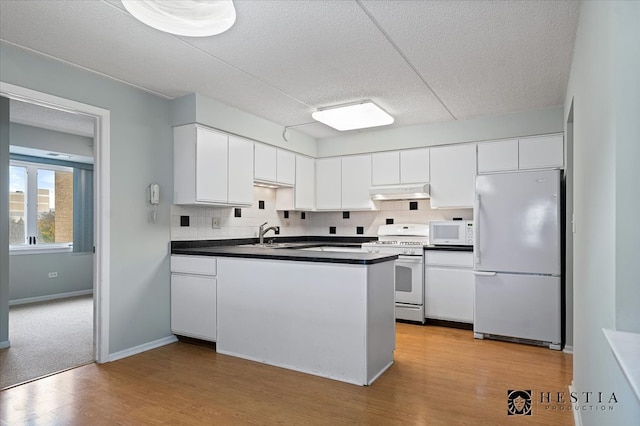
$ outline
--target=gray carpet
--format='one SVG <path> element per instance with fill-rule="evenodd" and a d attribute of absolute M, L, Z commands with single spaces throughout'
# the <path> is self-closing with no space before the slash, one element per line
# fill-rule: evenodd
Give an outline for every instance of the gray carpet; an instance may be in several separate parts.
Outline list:
<path fill-rule="evenodd" d="M 92 362 L 94 358 L 93 351 L 93 300 L 91 295 L 9 307 L 9 332 L 10 348 L 0 350 L 0 390 L 9 387 L 47 375 Z"/>

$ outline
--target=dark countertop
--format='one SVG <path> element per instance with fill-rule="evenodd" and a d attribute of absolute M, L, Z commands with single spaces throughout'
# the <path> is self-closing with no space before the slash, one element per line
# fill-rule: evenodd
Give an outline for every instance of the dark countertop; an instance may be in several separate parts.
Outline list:
<path fill-rule="evenodd" d="M 276 243 L 293 243 L 308 244 L 308 247 L 325 245 L 340 246 L 347 246 L 360 247 L 362 243 L 377 240 L 377 237 L 368 237 L 364 236 L 360 237 L 322 236 L 289 236 L 269 235 L 263 239 L 267 242 L 272 240 Z M 238 239 L 200 240 L 171 241 L 171 250 L 177 249 L 222 246 L 232 246 L 250 244 L 258 244 L 259 238 L 242 238 Z"/>
<path fill-rule="evenodd" d="M 453 251 L 459 251 L 472 252 L 473 250 L 473 246 L 450 245 L 427 245 L 429 246 L 424 246 L 424 250 L 432 250 Z"/>
<path fill-rule="evenodd" d="M 276 240 L 278 244 L 285 244 L 285 247 L 273 247 L 245 246 L 241 244 L 255 244 L 254 239 L 230 240 L 214 240 L 197 242 L 181 241 L 172 242 L 171 254 L 247 258 L 328 263 L 369 265 L 397 259 L 398 255 L 381 254 L 320 251 L 310 251 L 300 250 L 301 248 L 327 246 L 359 247 L 362 242 L 352 241 L 347 241 L 343 238 L 335 240 L 327 238 L 315 241 L 296 239 L 287 241 L 283 238 Z M 371 237 L 364 240 L 370 241 Z"/>

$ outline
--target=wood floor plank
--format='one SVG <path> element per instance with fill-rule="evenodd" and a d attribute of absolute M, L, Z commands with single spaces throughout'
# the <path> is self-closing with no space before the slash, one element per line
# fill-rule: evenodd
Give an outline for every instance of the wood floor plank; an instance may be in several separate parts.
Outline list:
<path fill-rule="evenodd" d="M 87 425 L 226 425 L 244 424 L 341 425 L 486 425 L 512 424 L 513 417 L 507 415 L 507 390 L 512 389 L 533 389 L 533 413 L 526 421 L 528 425 L 572 425 L 571 410 L 550 411 L 536 401 L 539 392 L 566 392 L 571 379 L 572 355 L 543 348 L 504 342 L 474 339 L 471 331 L 432 326 L 421 326 L 398 323 L 395 364 L 371 386 L 361 387 L 218 354 L 209 347 L 180 342 L 110 363 L 88 365 L 0 392 L 0 421 L 2 425 L 43 424 Z"/>

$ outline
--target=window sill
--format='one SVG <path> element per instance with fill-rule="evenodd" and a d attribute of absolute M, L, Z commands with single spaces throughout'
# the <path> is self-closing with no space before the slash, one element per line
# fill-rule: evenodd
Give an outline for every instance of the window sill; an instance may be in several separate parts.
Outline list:
<path fill-rule="evenodd" d="M 15 255 L 33 255 L 38 254 L 61 253 L 70 253 L 73 251 L 73 247 L 68 244 L 61 245 L 57 245 L 51 244 L 52 245 L 28 246 L 10 246 L 9 251 L 10 256 Z"/>

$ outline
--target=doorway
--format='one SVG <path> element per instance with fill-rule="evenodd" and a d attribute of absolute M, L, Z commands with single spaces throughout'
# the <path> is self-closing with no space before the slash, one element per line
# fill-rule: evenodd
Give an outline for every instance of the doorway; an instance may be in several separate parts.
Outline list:
<path fill-rule="evenodd" d="M 104 109 L 6 83 L 0 81 L 0 96 L 7 98 L 43 107 L 51 108 L 73 114 L 79 114 L 90 117 L 94 120 L 95 125 L 93 150 L 95 159 L 94 182 L 93 181 L 94 197 L 93 208 L 95 221 L 93 225 L 94 245 L 92 256 L 93 260 L 92 286 L 93 294 L 93 341 L 95 345 L 94 358 L 97 362 L 101 363 L 109 361 L 109 217 L 109 172 L 110 112 Z M 8 297 L 4 296 L 0 302 L 0 312 L 3 317 L 1 322 L 6 329 L 0 330 L 0 335 L 8 335 Z M 8 280 L 0 280 L 3 295 L 8 295 Z M 2 256 L 8 256 L 8 251 L 2 251 Z M 7 341 L 10 346 L 10 335 Z M 2 163 L 1 168 L 7 167 Z"/>
<path fill-rule="evenodd" d="M 9 268 L 9 333 L 11 348 L 0 352 L 0 365 L 3 373 L 0 379 L 1 389 L 95 361 L 93 334 L 94 327 L 93 312 L 93 159 L 95 118 L 10 99 L 9 106 L 10 138 L 9 143 L 9 245 L 10 249 Z"/>

